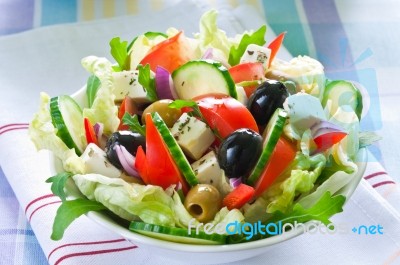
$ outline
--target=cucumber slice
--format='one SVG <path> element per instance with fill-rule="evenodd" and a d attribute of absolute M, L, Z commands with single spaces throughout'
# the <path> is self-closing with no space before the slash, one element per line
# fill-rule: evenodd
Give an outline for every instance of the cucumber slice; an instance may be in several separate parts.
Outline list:
<path fill-rule="evenodd" d="M 263 143 L 263 150 L 261 155 L 255 167 L 251 173 L 247 181 L 248 184 L 254 186 L 257 182 L 267 163 L 283 131 L 284 126 L 287 118 L 287 113 L 283 109 L 279 108 L 276 110 L 268 123 L 263 135 L 264 142 Z"/>
<path fill-rule="evenodd" d="M 133 221 L 135 222 L 131 222 L 129 229 L 132 231 L 151 237 L 164 240 L 173 242 L 190 244 L 207 245 L 211 245 L 226 244 L 226 236 L 215 233 L 211 234 L 207 234 L 200 230 L 198 234 L 193 229 L 189 235 L 188 229 L 172 227 L 168 227 L 150 224 L 142 222 L 137 222 Z"/>
<path fill-rule="evenodd" d="M 190 61 L 178 68 L 172 73 L 172 77 L 175 88 L 180 99 L 191 99 L 197 96 L 212 93 L 220 93 L 228 95 L 236 99 L 237 98 L 237 94 L 234 82 L 227 69 L 219 62 L 211 60 L 199 60 L 195 61 Z"/>
<path fill-rule="evenodd" d="M 180 170 L 190 186 L 198 185 L 198 181 L 192 168 L 190 164 L 184 154 L 182 150 L 171 133 L 168 127 L 157 112 L 152 113 L 152 119 L 158 131 L 160 132 L 161 136 L 166 144 L 171 155 Z"/>
<path fill-rule="evenodd" d="M 323 107 L 325 107 L 329 99 L 330 99 L 332 103 L 331 110 L 331 115 L 334 115 L 339 107 L 343 105 L 350 105 L 360 120 L 362 112 L 363 107 L 362 96 L 360 92 L 351 82 L 343 80 L 336 80 L 328 83 L 325 90 L 322 102 Z"/>
<path fill-rule="evenodd" d="M 84 125 L 83 120 L 82 111 L 80 107 L 74 100 L 74 99 L 67 95 L 64 95 L 52 98 L 50 102 L 50 111 L 53 125 L 57 128 L 57 134 L 66 145 L 70 148 L 74 148 L 77 155 L 81 155 L 85 148 L 86 144 L 84 140 Z"/>

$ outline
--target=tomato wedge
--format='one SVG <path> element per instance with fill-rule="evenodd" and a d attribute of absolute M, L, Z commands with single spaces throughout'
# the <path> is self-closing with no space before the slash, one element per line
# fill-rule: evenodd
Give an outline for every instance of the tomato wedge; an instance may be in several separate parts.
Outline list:
<path fill-rule="evenodd" d="M 237 65 L 232 67 L 228 70 L 232 78 L 235 83 L 239 83 L 245 81 L 250 81 L 259 80 L 263 78 L 264 78 L 264 69 L 262 63 L 256 62 L 249 62 L 240 64 Z M 249 97 L 254 91 L 257 87 L 257 85 L 253 85 L 255 86 L 245 86 L 244 89 L 248 98 Z"/>
<path fill-rule="evenodd" d="M 253 187 L 247 185 L 242 183 L 231 192 L 228 194 L 226 196 L 223 200 L 223 206 L 226 206 L 229 210 L 236 209 L 234 208 L 239 209 L 244 206 L 244 204 L 248 202 L 249 200 L 253 198 L 254 194 L 255 191 Z"/>
<path fill-rule="evenodd" d="M 226 95 L 220 94 L 207 94 L 209 95 L 204 95 L 194 98 L 198 105 L 201 112 L 209 126 L 213 129 L 217 131 L 222 138 L 226 137 L 234 131 L 238 129 L 245 128 L 251 129 L 258 132 L 258 127 L 253 117 L 248 109 L 240 102 Z"/>
<path fill-rule="evenodd" d="M 276 55 L 280 48 L 282 44 L 284 37 L 286 33 L 287 32 L 283 32 L 277 36 L 268 46 L 268 47 L 271 51 L 271 53 L 268 67 L 270 67 L 271 64 Z"/>
<path fill-rule="evenodd" d="M 333 146 L 335 144 L 341 141 L 347 134 L 346 132 L 330 132 L 318 136 L 313 139 L 315 143 L 317 146 L 317 152 L 322 152 Z"/>
<path fill-rule="evenodd" d="M 136 112 L 138 111 L 136 106 L 132 99 L 128 96 L 126 96 L 123 100 L 120 106 L 118 113 L 118 117 L 120 121 L 120 123 L 118 129 L 119 130 L 128 130 L 130 126 L 123 124 L 122 119 L 125 113 L 129 113 L 131 115 L 138 113 Z"/>
<path fill-rule="evenodd" d="M 192 59 L 194 59 L 194 52 L 188 41 L 182 31 L 174 36 L 160 43 L 153 47 L 141 61 L 140 64 L 144 66 L 147 64 L 149 64 L 152 71 L 155 72 L 158 65 L 168 70 L 171 73 L 177 68 Z"/>
<path fill-rule="evenodd" d="M 136 157 L 135 166 L 143 180 L 147 184 L 156 185 L 165 189 L 172 185 L 178 185 L 181 183 L 183 192 L 186 193 L 189 189 L 186 181 L 181 174 L 166 146 L 160 134 L 156 128 L 150 114 L 147 114 L 145 118 L 146 124 L 146 155 L 141 147 L 138 148 Z"/>
<path fill-rule="evenodd" d="M 289 166 L 294 159 L 296 155 L 296 148 L 289 141 L 282 137 L 280 137 L 276 146 L 267 164 L 258 181 L 255 186 L 255 197 L 257 197 L 263 193 L 277 178 L 277 177 L 283 173 L 285 169 Z"/>
<path fill-rule="evenodd" d="M 84 118 L 84 124 L 86 140 L 87 140 L 87 144 L 93 143 L 99 146 L 97 137 L 96 135 L 93 126 L 89 120 L 88 118 Z"/>

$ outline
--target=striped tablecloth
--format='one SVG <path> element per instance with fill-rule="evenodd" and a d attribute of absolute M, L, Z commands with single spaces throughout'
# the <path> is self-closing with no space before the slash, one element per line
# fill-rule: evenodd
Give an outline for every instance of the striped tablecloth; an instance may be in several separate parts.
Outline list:
<path fill-rule="evenodd" d="M 400 167 L 398 166 L 400 145 L 398 138 L 400 127 L 399 111 L 400 93 L 397 87 L 397 79 L 399 72 L 400 50 L 397 45 L 400 41 L 400 19 L 398 15 L 400 4 L 394 1 L 355 0 L 351 1 L 339 0 L 291 0 L 283 1 L 231 0 L 213 1 L 201 1 L 202 5 L 227 10 L 245 4 L 249 4 L 256 8 L 261 16 L 266 17 L 274 32 L 288 31 L 284 46 L 293 54 L 307 54 L 317 58 L 325 65 L 328 76 L 335 78 L 349 79 L 359 82 L 364 86 L 369 99 L 366 105 L 367 111 L 363 119 L 362 130 L 375 130 L 384 137 L 379 144 L 371 146 L 369 150 L 373 155 L 369 164 L 364 180 L 381 198 L 383 202 L 393 206 L 396 211 L 400 211 L 398 189 L 396 182 L 400 181 Z M 24 34 L 34 29 L 50 25 L 92 21 L 120 16 L 147 14 L 180 5 L 178 0 L 152 0 L 148 1 L 112 0 L 56 0 L 0 0 L 0 42 L 0 52 L 5 39 L 9 40 L 20 33 Z M 29 220 L 44 207 L 57 204 L 59 200 L 50 195 L 44 194 L 27 203 L 21 208 L 2 170 L 0 176 L 0 264 L 34 264 L 61 263 L 72 256 L 53 257 L 60 248 L 76 248 L 75 255 L 83 245 L 99 245 L 91 251 L 96 254 L 100 254 L 117 249 L 125 251 L 136 247 L 117 237 L 113 240 L 80 243 L 55 247 L 51 252 L 44 254 L 27 220 Z M 1 113 L 9 113 L 9 119 L 0 114 L 0 137 L 9 134 L 23 135 L 27 127 L 28 120 L 18 120 L 18 109 L 10 102 L 1 103 Z M 382 257 L 381 261 L 400 265 L 400 251 L 388 257 Z M 10 88 L 2 85 L 2 80 L 6 78 L 0 71 L 0 91 L 5 95 Z M 29 62 L 7 62 L 19 64 L 23 67 L 30 67 Z M 112 243 L 114 248 L 106 247 Z M 11 89 L 21 89 L 15 86 Z M 3 66 L 6 62 L 0 61 Z"/>

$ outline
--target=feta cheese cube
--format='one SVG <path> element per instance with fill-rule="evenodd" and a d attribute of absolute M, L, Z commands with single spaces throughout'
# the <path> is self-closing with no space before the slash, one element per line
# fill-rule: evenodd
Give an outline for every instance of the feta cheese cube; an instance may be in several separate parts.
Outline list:
<path fill-rule="evenodd" d="M 115 178 L 119 178 L 122 172 L 109 162 L 106 157 L 106 153 L 100 148 L 96 144 L 90 143 L 86 148 L 84 152 L 81 157 L 84 162 L 85 166 L 85 174 L 93 173 L 100 174 L 108 177 Z"/>
<path fill-rule="evenodd" d="M 207 184 L 212 185 L 218 189 L 220 193 L 223 197 L 227 194 L 233 189 L 228 182 L 223 170 L 220 167 L 216 155 L 214 151 L 210 151 L 205 155 L 191 165 L 197 179 L 200 184 Z"/>
<path fill-rule="evenodd" d="M 186 155 L 196 160 L 198 160 L 214 141 L 215 137 L 211 129 L 203 122 L 194 117 L 189 116 L 187 113 L 184 113 L 173 126 L 171 129 L 171 132 Z"/>
<path fill-rule="evenodd" d="M 269 48 L 261 46 L 254 44 L 250 44 L 245 51 L 241 58 L 240 63 L 251 62 L 259 62 L 263 64 L 263 67 L 265 71 L 268 69 L 269 61 L 271 53 L 271 51 Z"/>
<path fill-rule="evenodd" d="M 116 101 L 124 100 L 125 96 L 129 96 L 137 102 L 150 102 L 147 98 L 147 93 L 145 89 L 138 81 L 138 74 L 139 76 L 138 70 L 134 70 L 130 71 L 112 72 L 113 77 L 114 93 Z"/>

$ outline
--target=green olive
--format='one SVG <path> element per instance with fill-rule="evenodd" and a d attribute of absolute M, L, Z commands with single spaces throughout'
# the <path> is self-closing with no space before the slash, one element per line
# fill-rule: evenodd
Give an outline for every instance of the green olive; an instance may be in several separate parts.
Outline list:
<path fill-rule="evenodd" d="M 185 199 L 184 204 L 185 207 L 190 214 L 200 222 L 204 223 L 213 220 L 217 212 L 221 209 L 222 199 L 218 190 L 214 186 L 206 184 L 198 184 L 190 189 Z"/>
<path fill-rule="evenodd" d="M 173 102 L 172 100 L 168 99 L 163 99 L 154 102 L 143 111 L 142 120 L 143 125 L 145 122 L 145 114 L 148 113 L 158 112 L 158 113 L 164 121 L 168 127 L 172 127 L 181 115 L 181 111 L 179 109 L 171 108 L 170 109 L 169 104 Z"/>

